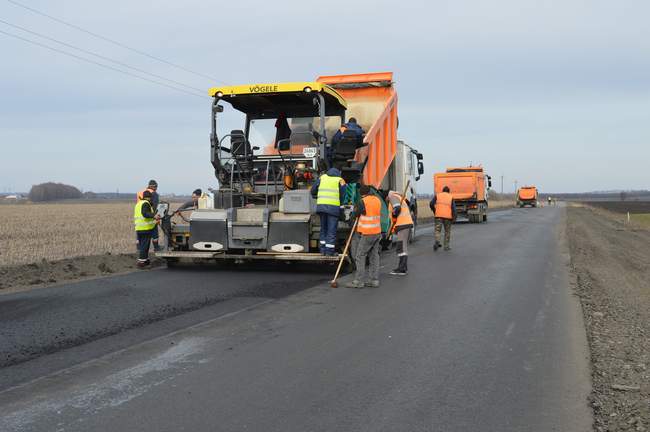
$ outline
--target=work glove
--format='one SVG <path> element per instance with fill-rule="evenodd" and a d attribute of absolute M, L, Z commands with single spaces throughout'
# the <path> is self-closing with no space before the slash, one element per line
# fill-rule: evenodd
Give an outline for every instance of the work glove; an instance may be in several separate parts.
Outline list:
<path fill-rule="evenodd" d="M 401 207 L 400 206 L 396 206 L 398 207 L 393 208 L 392 214 L 393 218 L 397 218 L 399 215 L 401 211 Z"/>

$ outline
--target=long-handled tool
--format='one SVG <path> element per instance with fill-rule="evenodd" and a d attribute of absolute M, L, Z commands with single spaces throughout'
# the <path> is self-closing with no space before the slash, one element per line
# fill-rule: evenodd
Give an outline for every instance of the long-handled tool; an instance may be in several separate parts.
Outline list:
<path fill-rule="evenodd" d="M 347 240 L 338 265 L 337 270 L 333 279 L 330 284 L 332 288 L 337 288 L 338 286 L 337 280 L 344 260 L 345 260 L 352 238 L 356 230 L 357 225 L 359 220 L 358 216 L 353 225 Z"/>

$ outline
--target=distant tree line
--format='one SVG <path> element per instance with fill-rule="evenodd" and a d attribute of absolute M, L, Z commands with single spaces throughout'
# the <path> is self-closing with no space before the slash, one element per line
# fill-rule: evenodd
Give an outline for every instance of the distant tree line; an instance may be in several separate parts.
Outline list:
<path fill-rule="evenodd" d="M 82 197 L 82 192 L 74 186 L 58 183 L 48 182 L 32 186 L 28 196 L 30 201 L 35 202 L 41 202 L 68 199 L 77 199 Z"/>

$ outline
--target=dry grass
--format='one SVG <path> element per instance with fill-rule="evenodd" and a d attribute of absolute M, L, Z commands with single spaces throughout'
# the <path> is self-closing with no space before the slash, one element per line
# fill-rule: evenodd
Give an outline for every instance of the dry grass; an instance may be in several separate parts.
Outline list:
<path fill-rule="evenodd" d="M 643 214 L 635 214 L 631 215 L 631 221 L 645 227 L 650 227 L 650 213 L 645 213 Z"/>
<path fill-rule="evenodd" d="M 135 237 L 132 219 L 133 203 L 127 202 L 89 204 L 85 203 L 0 205 L 0 266 L 31 263 L 43 260 L 55 260 L 79 256 L 123 253 L 135 252 Z"/>

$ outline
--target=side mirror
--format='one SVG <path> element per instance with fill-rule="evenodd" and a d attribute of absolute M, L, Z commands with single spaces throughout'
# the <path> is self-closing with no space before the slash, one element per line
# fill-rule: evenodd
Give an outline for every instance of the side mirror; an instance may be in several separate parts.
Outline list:
<path fill-rule="evenodd" d="M 418 152 L 417 154 L 416 152 L 416 157 L 418 161 L 424 160 L 423 159 L 423 154 Z"/>
<path fill-rule="evenodd" d="M 424 165 L 422 161 L 419 161 L 418 164 L 418 175 L 420 176 L 424 174 Z"/>
<path fill-rule="evenodd" d="M 252 149 L 254 151 L 260 150 L 260 147 L 256 146 L 253 146 Z"/>
<path fill-rule="evenodd" d="M 290 150 L 290 140 L 288 139 L 283 139 L 278 141 L 277 146 L 278 150 L 282 152 L 282 151 L 286 151 Z"/>
<path fill-rule="evenodd" d="M 224 111 L 224 109 L 223 105 L 217 105 L 216 108 L 216 112 L 220 113 Z"/>
<path fill-rule="evenodd" d="M 491 179 L 488 179 L 488 188 L 491 188 L 492 186 L 492 184 Z"/>

